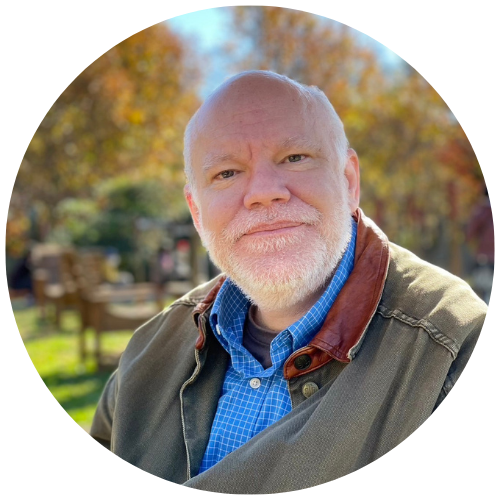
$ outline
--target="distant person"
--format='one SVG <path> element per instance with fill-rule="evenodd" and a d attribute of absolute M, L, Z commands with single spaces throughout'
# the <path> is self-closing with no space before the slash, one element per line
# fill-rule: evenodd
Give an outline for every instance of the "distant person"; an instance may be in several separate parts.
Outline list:
<path fill-rule="evenodd" d="M 156 253 L 154 261 L 152 265 L 151 281 L 156 284 L 157 290 L 157 295 L 160 303 L 163 303 L 163 298 L 167 284 L 171 280 L 175 265 L 172 253 L 168 248 L 161 246 Z"/>
<path fill-rule="evenodd" d="M 31 260 L 31 251 L 28 251 L 19 261 L 14 268 L 8 279 L 10 295 L 14 297 L 29 295 L 33 294 L 32 273 L 30 258 Z"/>
<path fill-rule="evenodd" d="M 188 293 L 136 332 L 102 395 L 90 434 L 120 457 L 153 475 L 198 489 L 228 493 L 274 493 L 311 487 L 353 472 L 388 452 L 420 426 L 449 393 L 468 361 L 483 324 L 487 307 L 466 283 L 392 243 L 359 208 L 359 167 L 357 153 L 349 147 L 342 123 L 325 95 L 315 87 L 307 87 L 272 72 L 251 71 L 237 75 L 218 88 L 192 117 L 185 134 L 186 197 L 196 227 L 214 263 L 225 273 Z"/>
<path fill-rule="evenodd" d="M 483 299 L 488 303 L 489 301 L 493 280 L 494 260 L 494 230 L 492 213 L 487 189 L 485 188 L 484 194 L 476 206 L 475 206 L 468 224 L 467 231 L 467 238 L 474 250 L 475 266 L 472 272 L 473 285 Z"/>

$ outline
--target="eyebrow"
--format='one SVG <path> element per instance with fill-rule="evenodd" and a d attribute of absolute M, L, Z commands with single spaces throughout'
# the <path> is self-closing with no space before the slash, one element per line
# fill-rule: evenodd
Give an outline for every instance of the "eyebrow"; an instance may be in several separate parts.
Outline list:
<path fill-rule="evenodd" d="M 280 147 L 283 149 L 288 149 L 294 147 L 301 147 L 317 152 L 321 149 L 318 145 L 306 138 L 299 136 L 293 136 L 286 139 L 281 143 Z"/>
<path fill-rule="evenodd" d="M 235 158 L 235 156 L 231 154 L 214 154 L 210 155 L 204 160 L 202 168 L 204 172 L 209 170 L 218 165 L 222 164 L 226 162 L 233 161 Z"/>

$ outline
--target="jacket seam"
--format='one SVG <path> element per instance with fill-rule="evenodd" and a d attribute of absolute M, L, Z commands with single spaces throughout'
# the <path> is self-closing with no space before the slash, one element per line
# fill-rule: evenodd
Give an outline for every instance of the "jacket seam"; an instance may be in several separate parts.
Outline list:
<path fill-rule="evenodd" d="M 435 342 L 449 351 L 453 359 L 455 359 L 459 351 L 459 347 L 454 340 L 444 334 L 429 321 L 425 319 L 418 319 L 408 315 L 398 309 L 391 310 L 380 303 L 376 312 L 386 319 L 394 318 L 403 323 L 415 328 L 421 328 L 428 333 L 429 337 Z"/>
<path fill-rule="evenodd" d="M 204 299 L 202 298 L 198 299 L 198 298 L 194 299 L 190 299 L 178 300 L 172 303 L 169 307 L 180 306 L 196 306 Z"/>

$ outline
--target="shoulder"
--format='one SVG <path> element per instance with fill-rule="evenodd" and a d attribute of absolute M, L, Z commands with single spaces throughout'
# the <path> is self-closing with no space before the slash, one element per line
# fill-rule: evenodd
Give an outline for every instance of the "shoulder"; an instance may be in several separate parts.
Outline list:
<path fill-rule="evenodd" d="M 149 361 L 167 351 L 170 358 L 181 352 L 189 352 L 192 356 L 199 333 L 193 315 L 195 309 L 205 298 L 218 282 L 220 275 L 212 280 L 200 285 L 175 301 L 164 310 L 136 330 L 123 354 L 120 364 L 122 369 L 134 362 L 139 358 L 148 357 Z"/>
<path fill-rule="evenodd" d="M 487 309 L 486 304 L 477 296 L 466 282 L 444 270 L 421 259 L 409 251 L 390 242 L 390 261 L 386 283 L 379 307 L 379 312 L 382 316 L 394 318 L 413 326 L 426 329 L 435 340 L 440 338 L 445 342 L 451 342 L 459 348 L 469 334 L 473 331 L 480 331 Z"/>
<path fill-rule="evenodd" d="M 194 288 L 186 294 L 174 302 L 164 311 L 161 314 L 168 312 L 169 310 L 178 306 L 190 306 L 195 307 L 204 300 L 207 296 L 214 288 L 220 280 L 222 275 L 218 275 L 210 281 L 203 283 L 198 286 Z"/>

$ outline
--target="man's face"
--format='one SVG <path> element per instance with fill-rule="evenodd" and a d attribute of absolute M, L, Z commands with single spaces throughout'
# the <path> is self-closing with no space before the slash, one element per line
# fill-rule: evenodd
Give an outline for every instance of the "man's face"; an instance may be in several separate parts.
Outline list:
<path fill-rule="evenodd" d="M 358 203 L 358 175 L 356 154 L 350 150 L 346 171 L 339 163 L 333 143 L 332 130 L 327 113 L 316 103 L 308 103 L 294 90 L 286 86 L 273 84 L 260 88 L 246 86 L 223 95 L 200 114 L 191 150 L 192 167 L 196 186 L 196 201 L 188 188 L 186 194 L 196 226 L 213 260 L 259 307 L 278 308 L 290 307 L 324 286 L 341 257 L 350 237 L 351 215 Z"/>

